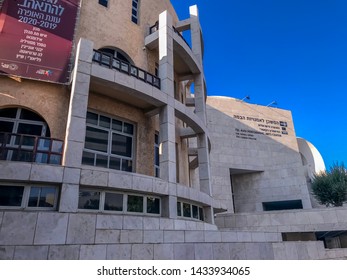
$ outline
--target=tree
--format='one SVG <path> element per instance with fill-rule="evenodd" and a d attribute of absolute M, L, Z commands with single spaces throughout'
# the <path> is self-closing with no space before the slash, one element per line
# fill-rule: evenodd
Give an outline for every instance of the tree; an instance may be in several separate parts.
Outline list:
<path fill-rule="evenodd" d="M 313 194 L 320 204 L 328 206 L 335 206 L 333 207 L 343 206 L 343 203 L 347 201 L 347 171 L 343 163 L 341 164 L 335 163 L 328 171 L 322 172 L 314 175 L 312 183 L 312 188 Z"/>

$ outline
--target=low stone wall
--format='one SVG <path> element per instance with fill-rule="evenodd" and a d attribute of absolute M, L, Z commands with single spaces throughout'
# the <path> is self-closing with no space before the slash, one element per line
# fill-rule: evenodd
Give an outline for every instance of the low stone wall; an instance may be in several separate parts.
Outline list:
<path fill-rule="evenodd" d="M 221 214 L 216 217 L 215 220 L 216 225 L 221 229 L 226 228 L 234 230 L 270 231 L 277 232 L 303 232 L 322 231 L 347 230 L 347 207 L 340 207 L 336 208 L 324 208 L 304 210 L 297 210 L 277 211 L 253 213 L 227 214 Z"/>

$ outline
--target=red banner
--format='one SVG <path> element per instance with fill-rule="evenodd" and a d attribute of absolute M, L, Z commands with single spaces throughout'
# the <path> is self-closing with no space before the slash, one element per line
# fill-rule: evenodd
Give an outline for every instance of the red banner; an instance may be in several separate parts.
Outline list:
<path fill-rule="evenodd" d="M 75 28 L 80 4 L 80 0 L 4 0 L 0 15 L 0 74 L 17 76 L 25 78 L 45 81 L 65 84 L 69 82 L 71 67 L 71 55 Z"/>

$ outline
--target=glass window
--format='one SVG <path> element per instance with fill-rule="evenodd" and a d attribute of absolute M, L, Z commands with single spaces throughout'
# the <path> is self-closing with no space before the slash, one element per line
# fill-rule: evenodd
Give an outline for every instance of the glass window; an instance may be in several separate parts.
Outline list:
<path fill-rule="evenodd" d="M 104 210 L 115 211 L 123 211 L 123 194 L 114 193 L 110 193 L 106 192 L 105 195 L 105 199 Z"/>
<path fill-rule="evenodd" d="M 143 198 L 142 196 L 128 195 L 127 207 L 127 211 L 130 212 L 143 212 Z"/>
<path fill-rule="evenodd" d="M 14 186 L 0 185 L 0 206 L 6 207 L 10 207 L 35 208 L 45 208 L 52 209 L 56 208 L 58 197 L 58 188 L 51 186 L 31 186 L 27 185 L 23 186 Z"/>
<path fill-rule="evenodd" d="M 95 191 L 81 190 L 79 194 L 79 198 L 78 207 L 80 209 L 90 209 L 97 210 L 99 209 L 100 201 L 100 192 Z"/>
<path fill-rule="evenodd" d="M 139 8 L 139 0 L 133 0 L 132 3 L 132 17 L 131 15 L 132 22 L 135 22 L 133 23 L 138 24 L 138 20 Z"/>
<path fill-rule="evenodd" d="M 87 122 L 85 144 L 85 149 L 83 154 L 82 163 L 83 164 L 131 172 L 133 171 L 133 149 L 134 129 L 134 125 L 129 123 L 93 113 L 89 112 L 87 114 Z"/>
<path fill-rule="evenodd" d="M 192 217 L 195 219 L 199 219 L 198 207 L 196 205 L 192 205 Z"/>
<path fill-rule="evenodd" d="M 51 208 L 55 206 L 57 192 L 56 188 L 52 187 L 31 187 L 30 192 L 29 198 L 28 207 L 46 207 Z"/>
<path fill-rule="evenodd" d="M 182 209 L 181 202 L 177 202 L 177 216 L 182 216 Z"/>
<path fill-rule="evenodd" d="M 159 153 L 160 155 L 159 135 L 157 132 L 155 135 L 154 152 L 154 163 L 155 173 L 155 177 L 160 177 L 160 158 Z"/>
<path fill-rule="evenodd" d="M 108 7 L 108 0 L 99 0 L 99 4 L 105 7 Z"/>
<path fill-rule="evenodd" d="M 7 206 L 20 207 L 22 203 L 23 194 L 24 190 L 24 186 L 0 186 L 0 206 Z"/>
<path fill-rule="evenodd" d="M 158 198 L 151 197 L 147 197 L 147 213 L 154 214 L 160 214 L 160 199 Z"/>
<path fill-rule="evenodd" d="M 191 215 L 191 205 L 187 203 L 183 203 L 183 216 L 185 217 L 189 217 L 190 219 Z"/>

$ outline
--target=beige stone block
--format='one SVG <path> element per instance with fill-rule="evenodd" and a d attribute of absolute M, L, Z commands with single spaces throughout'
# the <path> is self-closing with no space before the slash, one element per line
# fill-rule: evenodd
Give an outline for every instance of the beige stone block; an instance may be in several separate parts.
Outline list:
<path fill-rule="evenodd" d="M 174 231 L 164 230 L 164 243 L 184 243 L 184 231 L 180 231 L 176 230 Z"/>
<path fill-rule="evenodd" d="M 51 260 L 77 260 L 79 259 L 80 251 L 80 245 L 52 245 L 54 246 L 49 246 L 48 259 Z"/>
<path fill-rule="evenodd" d="M 59 166 L 46 165 L 40 164 L 33 164 L 31 169 L 30 178 L 31 181 L 45 182 L 56 183 L 61 183 L 63 178 L 63 167 Z"/>
<path fill-rule="evenodd" d="M 158 194 L 167 195 L 169 194 L 169 189 L 168 182 L 166 182 L 160 179 L 153 179 L 153 192 Z"/>
<path fill-rule="evenodd" d="M 71 122 L 70 120 L 67 130 L 68 128 L 68 137 L 69 141 L 81 142 L 85 141 L 86 131 L 86 120 L 85 116 L 80 117 L 76 116 L 71 116 Z"/>
<path fill-rule="evenodd" d="M 143 220 L 144 226 L 144 230 L 159 230 L 160 228 L 160 219 L 158 218 L 144 217 Z"/>
<path fill-rule="evenodd" d="M 134 260 L 153 260 L 154 254 L 154 249 L 153 244 L 133 244 L 132 247 L 132 252 L 131 259 Z"/>
<path fill-rule="evenodd" d="M 186 230 L 187 226 L 186 225 L 186 221 L 184 220 L 174 220 L 174 229 L 177 230 Z"/>
<path fill-rule="evenodd" d="M 230 259 L 233 260 L 244 260 L 246 259 L 245 248 L 245 244 L 243 243 L 230 243 L 229 245 L 230 255 Z M 228 246 L 228 244 L 225 245 Z"/>
<path fill-rule="evenodd" d="M 79 42 L 78 43 L 78 59 L 83 61 L 90 62 L 92 61 L 92 57 L 94 44 L 91 40 L 86 40 L 88 39 L 81 38 Z"/>
<path fill-rule="evenodd" d="M 34 234 L 37 220 L 38 213 L 22 212 L 5 212 L 3 219 L 1 228 L 0 233 L 0 245 L 33 245 Z M 25 228 L 25 231 L 21 230 L 17 230 Z"/>
<path fill-rule="evenodd" d="M 216 244 L 212 244 L 213 256 L 213 260 L 230 260 L 230 252 L 229 247 L 227 244 L 219 243 L 214 243 Z"/>
<path fill-rule="evenodd" d="M 173 244 L 174 259 L 177 260 L 194 260 L 195 258 L 195 249 L 194 244 Z"/>
<path fill-rule="evenodd" d="M 136 78 L 133 77 L 126 74 L 120 72 L 116 72 L 115 75 L 114 82 L 123 86 L 124 86 L 128 88 L 134 89 L 135 87 L 135 82 Z"/>
<path fill-rule="evenodd" d="M 131 245 L 129 244 L 119 244 L 115 245 L 108 245 L 107 248 L 107 260 L 130 260 L 131 258 Z"/>
<path fill-rule="evenodd" d="M 77 70 L 80 74 L 81 73 L 89 75 L 91 74 L 91 63 L 83 61 L 78 61 Z"/>
<path fill-rule="evenodd" d="M 50 213 L 40 212 L 38 215 L 34 241 L 34 244 L 45 245 L 61 244 L 65 244 L 66 240 L 67 229 L 68 221 L 68 214 L 60 213 Z"/>
<path fill-rule="evenodd" d="M 120 242 L 123 243 L 130 243 L 128 244 L 137 243 L 143 243 L 143 230 L 123 230 L 121 231 Z"/>
<path fill-rule="evenodd" d="M 153 243 L 151 244 L 159 243 L 163 243 L 163 231 L 159 230 L 145 230 L 144 233 L 144 243 Z"/>
<path fill-rule="evenodd" d="M 122 229 L 123 225 L 123 216 L 121 215 L 97 215 L 96 228 L 97 229 L 108 229 L 112 230 L 117 229 Z"/>
<path fill-rule="evenodd" d="M 15 246 L 0 246 L 0 260 L 12 260 L 14 256 L 14 254 Z"/>
<path fill-rule="evenodd" d="M 3 180 L 19 180 L 28 181 L 30 176 L 31 168 L 32 164 L 28 163 L 15 162 L 5 161 L 0 161 L 0 178 Z"/>
<path fill-rule="evenodd" d="M 104 229 L 98 229 L 100 230 L 96 230 L 95 243 L 98 244 L 105 244 L 120 243 L 120 230 Z"/>
<path fill-rule="evenodd" d="M 213 255 L 212 244 L 206 243 L 199 243 L 201 244 L 196 244 L 194 245 L 195 251 L 195 259 L 198 260 L 211 260 L 213 259 Z"/>
<path fill-rule="evenodd" d="M 240 232 L 237 232 L 238 241 L 241 242 L 251 242 L 252 240 L 252 236 L 251 232 L 242 231 L 238 231 Z"/>
<path fill-rule="evenodd" d="M 88 95 L 89 91 L 90 81 L 90 75 L 79 72 L 77 72 L 74 78 L 75 78 L 72 85 L 72 91 L 74 95 L 76 93 L 84 95 Z"/>
<path fill-rule="evenodd" d="M 222 230 L 221 235 L 222 242 L 228 243 L 231 242 L 238 242 L 238 239 L 237 232 L 229 231 L 223 231 Z"/>
<path fill-rule="evenodd" d="M 121 174 L 121 172 L 111 171 L 109 173 L 108 183 L 109 187 L 119 188 L 124 189 L 131 189 L 133 185 L 133 174 Z"/>
<path fill-rule="evenodd" d="M 219 231 L 205 231 L 204 234 L 204 238 L 205 240 L 203 241 L 207 242 L 211 242 L 209 243 L 216 242 L 221 242 L 221 232 Z"/>
<path fill-rule="evenodd" d="M 347 208 L 343 209 L 336 209 L 336 213 L 337 217 L 339 223 L 347 223 Z"/>
<path fill-rule="evenodd" d="M 263 232 L 253 232 L 251 233 L 252 239 L 252 241 L 255 242 L 264 242 L 266 241 L 265 237 L 265 233 Z"/>
<path fill-rule="evenodd" d="M 86 118 L 86 114 L 88 103 L 88 92 L 84 94 L 79 93 L 75 92 L 73 96 L 73 100 L 70 102 L 71 110 L 71 115 L 72 117 Z"/>
<path fill-rule="evenodd" d="M 48 246 L 16 246 L 14 256 L 14 260 L 47 260 L 48 256 Z"/>
<path fill-rule="evenodd" d="M 143 217 L 137 216 L 124 216 L 123 223 L 123 229 L 130 230 L 143 230 Z"/>
<path fill-rule="evenodd" d="M 94 170 L 82 169 L 81 174 L 81 183 L 82 185 L 93 186 L 98 186 L 102 187 L 102 186 L 106 187 L 108 184 L 108 172 L 101 171 L 97 170 Z"/>
<path fill-rule="evenodd" d="M 67 141 L 69 142 L 67 143 L 66 143 L 63 166 L 80 168 L 81 167 L 83 148 L 84 150 L 84 142 Z"/>
<path fill-rule="evenodd" d="M 93 244 L 95 240 L 96 217 L 96 215 L 88 214 L 83 214 L 79 213 L 77 214 L 70 214 L 68 227 L 67 240 L 66 244 Z"/>
<path fill-rule="evenodd" d="M 70 213 L 73 212 L 77 212 L 78 205 L 79 189 L 79 185 L 67 184 L 63 184 L 61 189 L 60 200 L 59 211 L 62 212 L 66 212 Z"/>
<path fill-rule="evenodd" d="M 133 184 L 132 189 L 135 190 L 143 191 L 148 192 L 153 192 L 153 179 L 149 177 L 141 176 L 134 176 L 133 179 Z"/>
<path fill-rule="evenodd" d="M 80 260 L 105 260 L 106 258 L 106 245 L 81 245 L 80 254 Z"/>
<path fill-rule="evenodd" d="M 204 242 L 204 232 L 202 231 L 186 231 L 184 232 L 185 238 L 185 242 L 187 243 Z"/>
<path fill-rule="evenodd" d="M 114 82 L 115 70 L 101 66 L 96 64 L 92 64 L 91 71 L 91 76 L 93 76 L 110 82 Z"/>
<path fill-rule="evenodd" d="M 273 246 L 274 258 L 276 260 L 285 260 L 287 259 L 286 250 L 284 244 L 285 243 L 273 243 L 272 246 Z"/>
<path fill-rule="evenodd" d="M 174 259 L 174 249 L 173 244 L 154 244 L 153 246 L 154 250 L 153 257 L 154 260 L 170 260 Z"/>
<path fill-rule="evenodd" d="M 163 230 L 173 230 L 174 228 L 174 220 L 170 219 L 162 218 L 160 218 L 160 229 Z"/>
<path fill-rule="evenodd" d="M 68 184 L 79 184 L 80 180 L 80 176 L 81 170 L 76 168 L 70 168 L 66 167 L 65 169 L 64 167 L 63 178 L 63 183 Z"/>

